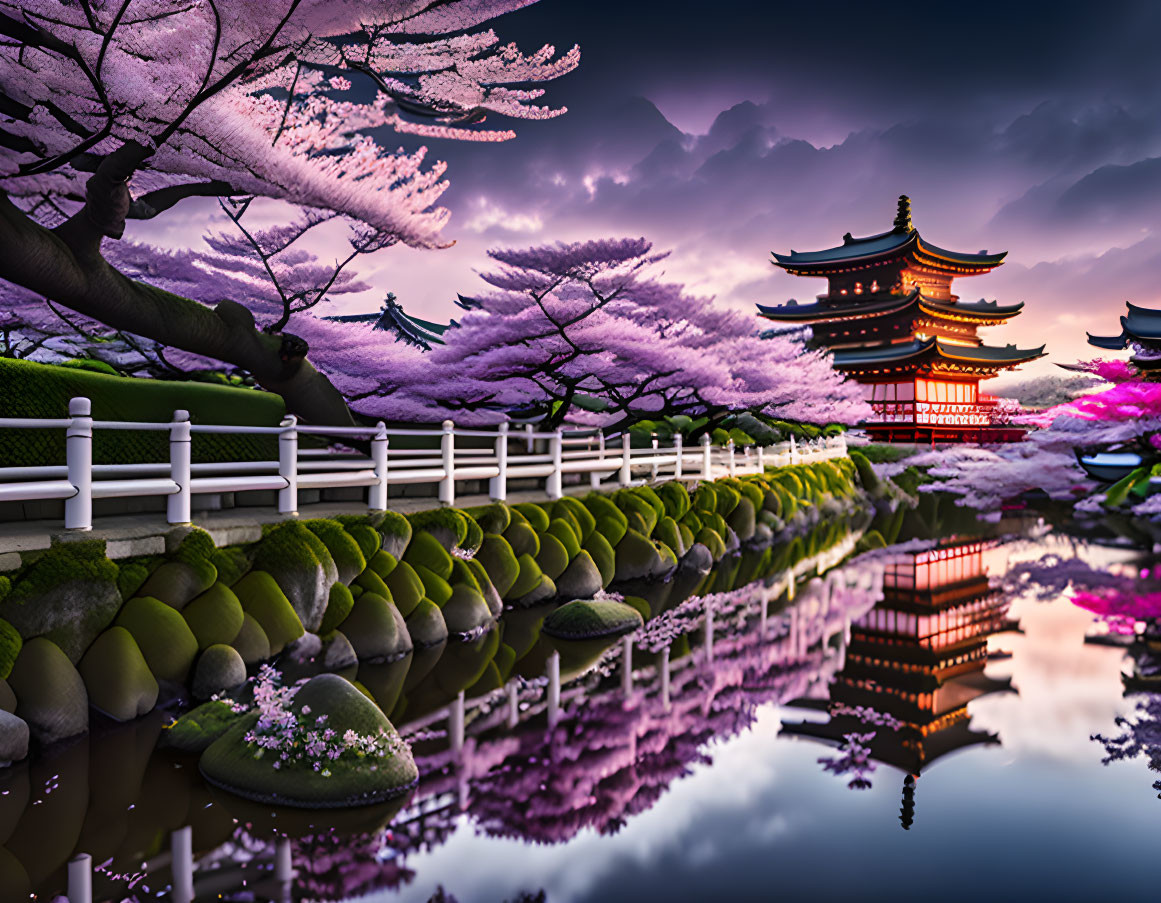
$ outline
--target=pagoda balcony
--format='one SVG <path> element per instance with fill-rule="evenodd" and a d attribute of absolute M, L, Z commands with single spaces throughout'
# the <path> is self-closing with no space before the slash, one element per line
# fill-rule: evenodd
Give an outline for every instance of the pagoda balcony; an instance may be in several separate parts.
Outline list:
<path fill-rule="evenodd" d="M 877 402 L 871 404 L 876 416 L 872 423 L 891 424 L 909 424 L 956 427 L 975 427 L 991 425 L 994 421 L 995 404 L 916 401 L 901 401 Z"/>

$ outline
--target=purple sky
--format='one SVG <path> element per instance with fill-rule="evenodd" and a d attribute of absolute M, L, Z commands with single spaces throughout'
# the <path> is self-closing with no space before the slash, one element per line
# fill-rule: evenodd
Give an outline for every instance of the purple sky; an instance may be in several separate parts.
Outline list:
<path fill-rule="evenodd" d="M 378 291 L 343 302 L 343 310 L 377 309 L 382 293 L 391 289 L 412 314 L 443 320 L 455 315 L 454 294 L 478 292 L 486 248 L 611 235 L 644 235 L 673 254 L 663 267 L 668 275 L 733 306 L 810 299 L 824 283 L 787 276 L 770 265 L 770 250 L 807 250 L 840 244 L 842 233 L 869 234 L 890 228 L 897 194 L 912 196 L 915 224 L 934 244 L 967 251 L 1007 249 L 1009 262 L 991 275 L 957 283 L 961 297 L 1027 302 L 1025 314 L 985 337 L 990 343 L 1047 344 L 1051 363 L 1095 356 L 1083 333 L 1115 333 L 1125 300 L 1157 304 L 1161 295 L 1161 3 L 958 3 L 936 12 L 927 4 L 721 2 L 717 4 L 544 0 L 493 23 L 502 40 L 583 47 L 581 69 L 549 87 L 548 100 L 571 108 L 560 120 L 517 124 L 518 138 L 502 145 L 433 144 L 432 156 L 449 160 L 452 186 L 443 199 L 454 215 L 445 236 L 457 244 L 446 251 L 386 250 L 362 270 Z M 176 243 L 206 222 L 193 206 L 183 218 L 169 218 Z"/>

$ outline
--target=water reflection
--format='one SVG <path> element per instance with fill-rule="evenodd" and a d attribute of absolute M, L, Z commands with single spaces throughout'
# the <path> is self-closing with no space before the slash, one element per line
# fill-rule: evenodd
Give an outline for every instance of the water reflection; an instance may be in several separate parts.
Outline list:
<path fill-rule="evenodd" d="M 162 716 L 105 729 L 0 777 L 0 898 L 15 900 L 62 891 L 66 861 L 75 850 L 89 851 L 98 867 L 96 897 L 154 899 L 175 881 L 170 832 L 190 825 L 197 894 L 229 900 L 301 899 L 338 900 L 374 893 L 425 900 L 438 882 L 463 899 L 501 899 L 548 885 L 553 870 L 533 850 L 591 848 L 591 839 L 640 834 L 649 814 L 707 780 L 737 788 L 728 805 L 741 826 L 759 811 L 773 836 L 792 830 L 795 808 L 822 806 L 828 832 L 863 831 L 852 804 L 887 790 L 904 829 L 915 823 L 916 780 L 953 753 L 1004 743 L 1014 753 L 1066 747 L 1061 719 L 1086 706 L 1085 748 L 1067 754 L 1099 788 L 1101 750 L 1115 763 L 1138 756 L 1161 766 L 1161 695 L 1140 696 L 1140 710 L 1114 725 L 1120 689 L 1114 669 L 1100 683 L 1085 668 L 1108 670 L 1122 648 L 1072 647 L 1091 616 L 1066 600 L 1082 592 L 1104 594 L 1123 625 L 1128 593 L 1152 593 L 1132 553 L 1109 553 L 1048 539 L 951 540 L 877 551 L 825 572 L 696 597 L 657 614 L 630 645 L 631 669 L 618 648 L 565 683 L 554 711 L 535 649 L 540 640 L 535 616 L 513 617 L 502 629 L 448 648 L 414 683 L 406 669 L 383 667 L 377 692 L 420 714 L 407 726 L 422 776 L 418 790 L 395 807 L 339 813 L 278 813 L 206 789 L 193 760 L 154 752 Z M 723 774 L 720 749 L 749 749 L 750 762 L 796 762 L 789 750 L 807 750 L 809 770 L 796 773 L 778 808 L 752 799 L 752 774 Z M 465 710 L 461 737 L 442 709 L 466 685 L 478 685 L 501 643 L 521 651 L 529 677 L 514 695 L 484 687 Z M 472 888 L 441 852 L 466 847 L 514 872 L 501 891 Z M 1148 621 L 1136 621 L 1123 646 L 1142 675 L 1157 652 Z M 925 831 L 938 831 L 956 811 L 948 799 L 922 816 Z M 841 785 L 819 768 L 817 740 L 835 748 L 823 766 L 843 776 Z M 723 852 L 714 847 L 705 860 L 729 884 Z M 827 785 L 863 787 L 867 793 L 830 800 Z M 933 779 L 942 787 L 970 769 L 941 768 Z M 775 743 L 769 715 L 778 707 L 774 729 L 810 744 Z M 1070 678 L 1096 687 L 1087 698 L 1071 689 Z M 998 637 L 1015 651 L 1011 660 L 999 654 Z M 849 544 L 823 562 L 836 565 Z M 1086 739 L 1103 728 L 1102 747 Z"/>

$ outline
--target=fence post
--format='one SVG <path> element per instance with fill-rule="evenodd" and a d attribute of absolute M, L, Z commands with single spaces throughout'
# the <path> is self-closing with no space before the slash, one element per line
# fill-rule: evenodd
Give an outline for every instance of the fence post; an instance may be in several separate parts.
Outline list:
<path fill-rule="evenodd" d="M 285 887 L 288 887 L 295 877 L 295 872 L 293 865 L 291 841 L 288 836 L 283 836 L 277 840 L 276 844 L 274 864 L 274 875 L 276 880 Z"/>
<path fill-rule="evenodd" d="M 455 480 L 454 429 L 454 422 L 450 420 L 445 420 L 442 425 L 443 433 L 441 440 L 441 453 L 444 476 L 439 485 L 439 500 L 442 505 L 450 506 L 454 504 L 455 498 L 454 484 Z"/>
<path fill-rule="evenodd" d="M 764 447 L 760 445 L 756 445 L 756 450 L 758 473 L 765 473 L 765 468 Z"/>
<path fill-rule="evenodd" d="M 371 456 L 373 464 L 373 470 L 378 481 L 370 487 L 368 498 L 368 508 L 373 511 L 387 511 L 388 503 L 389 439 L 384 421 L 379 421 L 376 425 L 376 431 L 371 441 Z"/>
<path fill-rule="evenodd" d="M 790 436 L 789 455 L 789 464 L 793 465 L 798 462 L 796 461 L 797 456 L 795 438 L 792 433 Z"/>
<path fill-rule="evenodd" d="M 628 486 L 631 481 L 631 437 L 627 429 L 622 434 L 621 440 L 622 448 L 622 460 L 619 475 L 619 485 L 623 487 Z"/>
<path fill-rule="evenodd" d="M 506 420 L 498 426 L 498 433 L 495 445 L 495 450 L 499 472 L 490 482 L 489 491 L 490 497 L 495 501 L 506 501 L 507 462 L 508 456 L 509 422 Z"/>
<path fill-rule="evenodd" d="M 674 436 L 675 461 L 674 470 L 674 479 L 678 480 L 682 478 L 683 470 L 683 435 L 678 431 Z"/>
<path fill-rule="evenodd" d="M 731 437 L 727 443 L 727 470 L 730 477 L 734 477 L 736 473 L 735 444 Z"/>
<path fill-rule="evenodd" d="M 660 678 L 661 682 L 660 693 L 664 712 L 668 713 L 671 709 L 670 692 L 670 647 L 666 646 L 659 654 L 660 658 Z"/>
<path fill-rule="evenodd" d="M 563 495 L 562 480 L 563 432 L 563 428 L 558 427 L 550 441 L 550 450 L 552 462 L 552 471 L 546 483 L 546 493 L 550 499 L 559 499 Z"/>
<path fill-rule="evenodd" d="M 191 429 L 189 412 L 184 410 L 175 410 L 170 430 L 169 448 L 170 454 L 170 478 L 178 487 L 177 493 L 170 495 L 167 500 L 167 521 L 171 524 L 189 524 L 191 519 Z"/>
<path fill-rule="evenodd" d="M 449 744 L 452 755 L 458 758 L 462 752 L 464 744 L 465 728 L 465 693 L 461 690 L 449 708 L 448 725 Z"/>
<path fill-rule="evenodd" d="M 531 454 L 533 453 L 535 448 L 534 427 L 532 423 L 525 424 L 526 442 L 526 453 Z"/>
<path fill-rule="evenodd" d="M 81 853 L 69 860 L 67 868 L 67 895 L 68 903 L 92 903 L 92 860 L 90 855 L 86 853 Z"/>
<path fill-rule="evenodd" d="M 702 448 L 702 479 L 707 480 L 712 480 L 712 457 L 711 440 L 709 434 L 705 432 L 700 441 Z"/>
<path fill-rule="evenodd" d="M 625 697 L 631 696 L 633 689 L 633 644 L 631 635 L 627 635 L 622 638 L 621 658 L 622 678 L 622 692 Z"/>
<path fill-rule="evenodd" d="M 193 861 L 192 850 L 192 826 L 185 826 L 172 832 L 171 839 L 172 865 L 172 893 L 175 903 L 191 903 L 194 897 Z"/>
<path fill-rule="evenodd" d="M 598 460 L 603 462 L 605 458 L 605 437 L 602 429 L 597 432 L 598 442 Z M 590 485 L 592 489 L 599 489 L 602 477 L 601 473 L 593 470 L 590 474 Z"/>
<path fill-rule="evenodd" d="M 548 656 L 547 667 L 548 686 L 547 691 L 547 715 L 549 727 L 553 727 L 558 723 L 560 714 L 560 693 L 561 689 L 560 674 L 560 656 L 559 651 L 555 650 Z"/>
<path fill-rule="evenodd" d="M 65 501 L 65 527 L 72 530 L 87 531 L 92 529 L 92 441 L 93 431 L 90 400 L 86 397 L 71 398 L 68 407 L 71 422 L 66 431 L 66 459 L 68 480 L 76 490 L 74 495 Z"/>
<path fill-rule="evenodd" d="M 707 661 L 712 662 L 714 659 L 714 613 L 712 606 L 707 605 L 706 610 L 704 626 L 704 643 Z"/>
<path fill-rule="evenodd" d="M 508 705 L 507 725 L 511 728 L 516 727 L 519 721 L 519 685 L 515 679 L 510 679 L 507 687 Z"/>
<path fill-rule="evenodd" d="M 659 449 L 659 441 L 656 433 L 651 433 L 651 441 L 652 457 L 650 473 L 650 480 L 654 482 L 657 478 L 659 469 L 657 461 L 657 457 Z"/>
<path fill-rule="evenodd" d="M 279 513 L 284 514 L 296 515 L 298 511 L 297 465 L 298 451 L 297 416 L 290 414 L 279 424 L 284 428 L 279 436 L 279 475 L 285 480 L 287 485 L 279 491 L 278 500 Z"/>

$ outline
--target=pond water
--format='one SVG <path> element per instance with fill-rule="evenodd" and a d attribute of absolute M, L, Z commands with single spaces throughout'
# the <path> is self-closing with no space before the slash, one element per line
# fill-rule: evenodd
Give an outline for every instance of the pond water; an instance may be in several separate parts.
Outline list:
<path fill-rule="evenodd" d="M 504 696 L 470 709 L 462 750 L 450 750 L 445 721 L 431 718 L 412 737 L 422 783 L 411 797 L 392 807 L 333 813 L 270 812 L 208 789 L 197 775 L 196 761 L 154 749 L 165 716 L 109 728 L 0 777 L 0 898 L 48 899 L 64 890 L 65 863 L 75 850 L 93 854 L 98 898 L 168 899 L 171 831 L 191 825 L 198 899 L 250 900 L 367 898 L 379 901 L 623 900 L 788 899 L 1156 899 L 1160 802 L 1147 755 L 1161 763 L 1161 695 L 1127 695 L 1121 672 L 1152 673 L 1146 644 L 1124 645 L 1073 596 L 1088 589 L 1122 613 L 1112 626 L 1132 625 L 1132 600 L 1152 592 L 1151 559 L 1132 549 L 1080 542 L 1026 520 L 1016 532 L 909 543 L 850 559 L 787 592 L 761 585 L 712 597 L 708 626 L 704 607 L 690 606 L 638 636 L 629 687 L 616 649 L 565 685 L 559 714 L 550 727 L 541 683 L 530 682 L 514 726 Z M 297 871 L 290 885 L 278 881 L 280 851 Z M 1125 715 L 1138 719 L 1129 744 L 1116 745 Z M 1155 721 L 1133 714 L 1152 703 Z"/>

